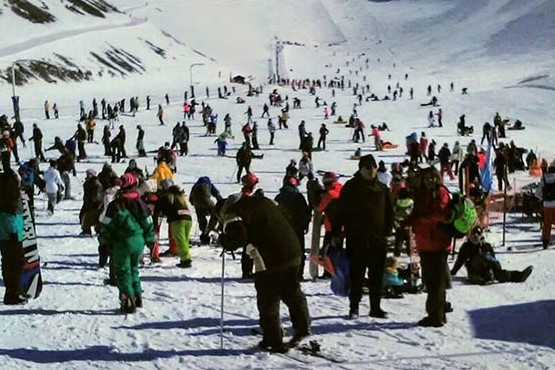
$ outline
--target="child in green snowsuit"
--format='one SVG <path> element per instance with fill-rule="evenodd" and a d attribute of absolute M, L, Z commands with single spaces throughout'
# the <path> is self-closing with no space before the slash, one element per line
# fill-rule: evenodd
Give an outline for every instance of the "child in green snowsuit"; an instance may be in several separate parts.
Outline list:
<path fill-rule="evenodd" d="M 132 174 L 128 173 L 121 176 L 121 187 L 114 199 L 109 205 L 102 223 L 101 233 L 99 238 L 99 242 L 111 245 L 114 269 L 116 274 L 122 311 L 126 313 L 133 313 L 137 307 L 142 307 L 142 288 L 138 270 L 145 245 L 152 247 L 155 242 L 152 219 L 146 207 L 141 204 L 139 194 L 136 189 L 137 179 Z"/>

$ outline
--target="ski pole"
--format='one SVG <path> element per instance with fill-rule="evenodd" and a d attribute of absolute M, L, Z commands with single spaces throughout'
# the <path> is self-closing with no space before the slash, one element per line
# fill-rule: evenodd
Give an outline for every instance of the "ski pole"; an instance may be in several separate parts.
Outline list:
<path fill-rule="evenodd" d="M 233 178 L 238 170 L 238 165 L 236 165 L 229 179 L 230 182 L 231 180 L 232 182 Z"/>
<path fill-rule="evenodd" d="M 225 250 L 222 254 L 222 264 L 221 285 L 221 298 L 220 327 L 220 348 L 223 352 L 224 330 L 224 290 L 225 268 Z"/>

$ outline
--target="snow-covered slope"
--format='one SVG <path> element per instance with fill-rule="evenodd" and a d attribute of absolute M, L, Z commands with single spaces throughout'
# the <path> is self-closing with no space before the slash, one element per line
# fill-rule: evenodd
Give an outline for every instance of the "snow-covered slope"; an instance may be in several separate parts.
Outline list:
<path fill-rule="evenodd" d="M 372 139 L 353 144 L 351 130 L 329 122 L 328 150 L 314 153 L 314 168 L 354 174 L 357 163 L 349 158 L 357 147 L 389 163 L 403 160 L 406 134 L 424 131 L 439 144 L 480 140 L 481 125 L 497 112 L 513 120 L 519 117 L 527 129 L 509 132 L 509 139 L 551 161 L 555 156 L 551 139 L 555 117 L 553 67 L 553 6 L 551 0 L 406 0 L 384 2 L 360 0 L 157 0 L 139 4 L 131 0 L 110 1 L 120 12 L 109 12 L 105 18 L 78 15 L 65 9 L 67 2 L 45 1 L 57 21 L 35 26 L 12 14 L 5 0 L 0 17 L 0 69 L 7 81 L 0 80 L 0 114 L 11 116 L 11 88 L 6 71 L 16 59 L 60 60 L 54 53 L 62 55 L 78 68 L 93 71 L 90 81 L 49 83 L 33 79 L 15 89 L 20 98 L 27 139 L 34 121 L 43 129 L 45 146 L 51 145 L 54 136 L 69 138 L 75 130 L 79 99 L 90 109 L 93 98 L 112 102 L 138 95 L 141 106 L 136 116 L 122 115 L 118 123 L 127 128 L 127 152 L 134 157 L 135 126 L 140 123 L 146 131 L 145 146 L 148 152 L 171 140 L 172 125 L 184 119 L 180 104 L 192 76 L 199 101 L 211 105 L 219 116 L 217 132 L 223 131 L 222 116 L 231 114 L 234 136 L 228 154 L 232 157 L 242 141 L 240 131 L 249 104 L 259 124 L 259 141 L 265 157 L 252 163 L 268 198 L 277 195 L 289 159 L 299 159 L 297 126 L 301 119 L 316 136 L 324 115 L 308 91 L 263 84 L 269 73 L 269 59 L 274 59 L 276 38 L 284 43 L 280 73 L 293 78 L 324 79 L 344 78 L 346 83 L 366 85 L 381 98 L 398 83 L 405 91 L 397 101 L 364 102 L 355 108 L 367 127 L 386 121 L 393 131 L 383 132 L 384 139 L 400 145 L 396 150 L 374 153 Z M 219 321 L 221 261 L 217 247 L 193 247 L 193 269 L 176 269 L 174 258 L 163 258 L 163 264 L 142 267 L 145 307 L 134 315 L 117 315 L 117 290 L 102 283 L 108 271 L 97 268 L 97 240 L 78 237 L 83 178 L 87 168 L 100 169 L 105 161 L 102 145 L 86 144 L 89 160 L 77 165 L 77 176 L 72 178 L 74 200 L 60 202 L 53 217 L 46 216 L 44 194 L 37 196 L 37 227 L 45 284 L 42 296 L 21 307 L 0 306 L 0 369 L 169 369 L 174 368 L 203 369 L 329 368 L 356 369 L 548 369 L 555 366 L 553 258 L 555 251 L 532 247 L 541 239 L 538 223 L 525 223 L 520 212 L 509 214 L 503 246 L 502 215 L 493 212 L 489 237 L 504 268 L 518 270 L 532 264 L 535 270 L 525 284 L 468 285 L 461 270 L 447 295 L 455 309 L 445 327 L 436 330 L 414 326 L 424 314 L 425 294 L 407 296 L 401 300 L 385 300 L 382 307 L 391 314 L 385 321 L 367 317 L 346 321 L 348 299 L 331 295 L 328 281 L 303 281 L 312 319 L 313 338 L 321 342 L 323 351 L 341 363 L 309 357 L 290 358 L 253 351 L 260 338 L 251 336 L 251 329 L 259 326 L 254 285 L 240 279 L 239 261 L 227 257 L 225 274 L 224 349 L 220 350 Z M 206 135 L 199 115 L 188 123 L 191 129 L 190 155 L 179 159 L 176 180 L 187 192 L 199 176 L 209 175 L 224 195 L 237 191 L 234 158 L 216 156 L 215 137 Z M 269 92 L 275 87 L 282 96 L 301 98 L 303 109 L 291 109 L 290 129 L 277 131 L 275 145 L 269 146 L 265 119 L 258 119 Z M 338 114 L 348 119 L 356 99 L 351 88 L 317 89 L 316 95 L 329 103 L 336 101 Z M 444 128 L 427 129 L 426 86 L 431 85 L 444 113 Z M 229 73 L 251 76 L 265 89 L 260 96 L 246 97 L 247 86 L 228 83 Z M 125 58 L 138 72 L 127 73 L 122 66 L 107 67 L 90 53 L 106 56 L 107 51 L 131 56 Z M 455 123 L 463 112 L 476 131 L 472 137 L 456 137 Z M 159 126 L 153 110 L 145 110 L 145 95 L 151 95 L 153 107 L 164 104 L 167 126 Z M 42 104 L 47 99 L 60 107 L 60 120 L 44 120 Z M 534 180 L 521 171 L 509 178 L 516 189 Z M 228 99 L 215 98 L 215 88 L 237 89 Z M 140 167 L 153 171 L 153 158 L 137 158 Z M 292 334 L 286 307 L 282 310 L 285 333 Z M 33 156 L 31 144 L 20 149 L 23 160 Z M 162 228 L 162 250 L 167 248 L 166 227 Z M 361 314 L 369 310 L 366 296 L 361 304 Z M 120 175 L 127 163 L 113 164 Z M 97 138 L 106 122 L 98 119 Z M 279 115 L 279 108 L 271 107 L 271 118 Z M 247 104 L 235 104 L 237 96 L 245 98 Z M 414 100 L 408 98 L 409 88 L 414 87 Z M 469 88 L 469 95 L 459 94 L 462 87 Z M 198 231 L 193 229 L 192 240 L 198 241 Z M 205 87 L 210 87 L 211 97 L 204 96 Z M 192 63 L 205 63 L 191 71 Z M 170 105 L 162 98 L 169 93 Z"/>

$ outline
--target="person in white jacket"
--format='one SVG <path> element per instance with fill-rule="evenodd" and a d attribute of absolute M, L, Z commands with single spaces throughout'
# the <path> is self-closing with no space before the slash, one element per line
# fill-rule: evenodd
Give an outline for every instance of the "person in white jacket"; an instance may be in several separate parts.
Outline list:
<path fill-rule="evenodd" d="M 456 141 L 451 152 L 451 164 L 452 168 L 454 165 L 453 173 L 456 175 L 458 172 L 460 162 L 462 162 L 464 158 L 464 153 L 459 141 Z"/>
<path fill-rule="evenodd" d="M 45 189 L 48 200 L 48 207 L 47 209 L 50 216 L 54 213 L 54 208 L 57 202 L 58 192 L 64 192 L 64 186 L 59 172 L 57 169 L 57 162 L 54 160 L 50 160 L 50 167 L 44 172 Z"/>

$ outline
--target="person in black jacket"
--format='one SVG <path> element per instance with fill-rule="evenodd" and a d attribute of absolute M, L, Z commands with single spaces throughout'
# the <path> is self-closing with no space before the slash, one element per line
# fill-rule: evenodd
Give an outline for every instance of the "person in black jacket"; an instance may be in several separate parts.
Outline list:
<path fill-rule="evenodd" d="M 299 241 L 283 210 L 270 199 L 263 197 L 250 197 L 239 194 L 235 194 L 217 204 L 217 211 L 224 225 L 223 232 L 220 236 L 220 241 L 225 250 L 232 251 L 246 246 L 247 252 L 255 262 L 256 271 L 254 276 L 260 322 L 263 333 L 263 338 L 259 345 L 264 349 L 281 352 L 288 350 L 283 341 L 283 331 L 281 327 L 279 309 L 281 300 L 288 306 L 293 328 L 293 343 L 297 342 L 310 334 L 310 318 L 305 295 L 301 290 L 299 278 L 299 270 L 301 261 Z"/>
<path fill-rule="evenodd" d="M 138 131 L 136 142 L 136 148 L 138 152 L 139 157 L 147 157 L 144 147 L 144 140 L 145 132 L 140 125 L 137 125 L 136 127 Z"/>
<path fill-rule="evenodd" d="M 274 199 L 278 204 L 284 208 L 289 218 L 290 223 L 294 230 L 300 245 L 301 257 L 301 263 L 299 272 L 300 280 L 303 280 L 303 274 L 306 257 L 305 254 L 305 244 L 304 235 L 307 233 L 309 224 L 311 219 L 311 209 L 308 205 L 306 200 L 302 193 L 299 192 L 298 187 L 298 181 L 296 177 L 290 176 L 284 181 L 284 185 Z"/>
<path fill-rule="evenodd" d="M 378 318 L 384 318 L 388 315 L 380 308 L 382 284 L 387 249 L 386 238 L 391 234 L 394 224 L 394 209 L 389 189 L 377 179 L 377 163 L 372 155 L 368 154 L 360 158 L 358 165 L 359 170 L 355 173 L 354 177 L 346 182 L 342 189 L 338 199 L 336 221 L 334 225 L 332 243 L 336 248 L 340 244 L 339 237 L 342 227 L 346 240 L 347 254 L 351 263 L 350 270 L 350 289 L 349 296 L 350 306 L 349 317 L 354 318 L 358 317 L 363 284 L 366 271 L 368 269 L 370 300 L 370 316 Z"/>
<path fill-rule="evenodd" d="M 467 271 L 468 278 L 470 283 L 483 285 L 497 281 L 501 283 L 506 282 L 523 282 L 528 278 L 534 268 L 530 265 L 522 271 L 511 271 L 502 269 L 500 262 L 496 258 L 495 253 L 491 245 L 485 241 L 482 227 L 476 226 L 471 232 L 469 237 L 465 243 L 461 246 L 455 263 L 451 271 L 451 275 L 454 276 L 464 264 Z"/>
<path fill-rule="evenodd" d="M 86 178 L 83 187 L 84 192 L 83 197 L 83 204 L 80 211 L 79 218 L 82 230 L 80 236 L 92 236 L 92 232 L 91 228 L 93 227 L 98 235 L 100 232 L 100 224 L 99 217 L 103 209 L 104 193 L 102 185 L 98 179 L 96 171 L 93 169 L 86 169 Z"/>
<path fill-rule="evenodd" d="M 76 138 L 78 150 L 78 155 L 77 160 L 79 161 L 82 159 L 86 159 L 87 155 L 85 149 L 85 142 L 87 139 L 87 131 L 83 128 L 81 124 L 77 124 L 77 129 L 74 135 L 75 140 Z"/>
<path fill-rule="evenodd" d="M 2 195 L 0 198 L 0 250 L 2 258 L 2 275 L 5 287 L 4 304 L 11 305 L 26 303 L 27 299 L 22 295 L 23 291 L 20 280 L 20 276 L 23 271 L 25 260 L 22 243 L 24 237 L 23 222 L 23 209 L 17 174 L 11 168 L 5 168 L 3 172 L 0 172 L 0 192 Z"/>
<path fill-rule="evenodd" d="M 60 156 L 57 161 L 58 167 L 61 177 L 64 184 L 64 200 L 69 200 L 73 199 L 71 193 L 71 181 L 69 175 L 70 171 L 75 178 L 76 174 L 75 163 L 72 153 L 67 152 Z"/>
<path fill-rule="evenodd" d="M 56 136 L 55 139 L 54 144 L 46 149 L 45 148 L 45 152 L 47 152 L 51 150 L 58 150 L 61 155 L 65 154 L 68 151 L 64 144 L 62 140 L 59 136 Z"/>
<path fill-rule="evenodd" d="M 29 140 L 34 142 L 35 158 L 37 158 L 42 162 L 46 162 L 46 159 L 43 152 L 42 147 L 42 142 L 43 136 L 42 131 L 38 127 L 36 123 L 34 123 L 33 126 L 33 134 L 31 138 L 29 138 Z"/>
<path fill-rule="evenodd" d="M 236 161 L 238 169 L 237 170 L 237 183 L 240 183 L 241 175 L 245 168 L 246 174 L 250 173 L 250 165 L 252 160 L 253 154 L 247 142 L 243 142 L 241 148 L 237 151 L 236 156 Z"/>
<path fill-rule="evenodd" d="M 219 202 L 222 198 L 219 191 L 215 185 L 211 182 L 210 178 L 206 176 L 201 176 L 193 186 L 191 190 L 189 199 L 191 203 L 195 208 L 199 228 L 201 233 L 200 238 L 200 242 L 203 244 L 209 244 L 210 240 L 208 227 L 209 220 L 214 211 L 215 203 L 212 199 L 213 196 Z"/>

